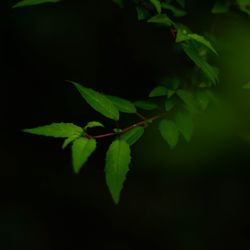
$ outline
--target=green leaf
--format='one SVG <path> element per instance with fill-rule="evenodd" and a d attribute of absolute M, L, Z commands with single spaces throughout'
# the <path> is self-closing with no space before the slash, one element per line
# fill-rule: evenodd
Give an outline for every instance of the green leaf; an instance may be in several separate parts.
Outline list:
<path fill-rule="evenodd" d="M 128 100 L 118 97 L 109 95 L 107 95 L 107 96 L 108 98 L 120 112 L 129 113 L 137 113 L 136 108 L 134 104 Z"/>
<path fill-rule="evenodd" d="M 88 159 L 93 152 L 95 151 L 96 147 L 96 140 L 94 139 L 88 139 L 84 137 L 82 137 L 75 140 L 72 145 L 72 158 L 73 168 L 75 173 L 78 173 L 84 164 Z"/>
<path fill-rule="evenodd" d="M 183 9 L 185 7 L 186 1 L 187 0 L 176 0 L 176 1 Z"/>
<path fill-rule="evenodd" d="M 199 105 L 202 111 L 205 111 L 207 108 L 210 101 L 210 98 L 207 92 L 208 91 L 197 91 L 196 94 L 196 98 L 197 102 Z"/>
<path fill-rule="evenodd" d="M 69 137 L 66 139 L 65 140 L 62 146 L 62 149 L 65 149 L 69 144 L 81 136 L 77 135 L 74 135 L 70 137 Z"/>
<path fill-rule="evenodd" d="M 124 6 L 124 0 L 112 0 L 113 2 L 121 8 L 125 7 Z"/>
<path fill-rule="evenodd" d="M 228 12 L 230 7 L 230 3 L 226 1 L 219 1 L 215 3 L 213 7 L 211 12 L 214 14 L 219 14 L 226 13 Z"/>
<path fill-rule="evenodd" d="M 146 110 L 153 110 L 159 107 L 155 104 L 155 103 L 147 101 L 136 101 L 135 103 L 134 101 L 135 106 L 141 109 Z"/>
<path fill-rule="evenodd" d="M 89 129 L 87 128 L 99 127 L 103 127 L 105 126 L 101 123 L 97 121 L 90 121 L 92 122 L 88 122 L 86 126 L 85 125 L 84 130 Z"/>
<path fill-rule="evenodd" d="M 237 0 L 237 4 L 238 4 L 240 10 L 245 13 L 245 14 L 250 15 L 250 1 L 248 0 Z"/>
<path fill-rule="evenodd" d="M 46 136 L 56 137 L 56 138 L 60 137 L 64 138 L 69 137 L 76 135 L 80 136 L 83 132 L 83 129 L 71 123 L 51 123 L 53 124 L 28 129 L 24 129 L 23 132 L 39 135 Z"/>
<path fill-rule="evenodd" d="M 119 120 L 119 112 L 117 108 L 114 105 L 105 95 L 98 92 L 92 89 L 84 87 L 76 82 L 68 81 L 73 84 L 85 100 L 91 107 L 104 116 L 111 119 L 115 120 Z"/>
<path fill-rule="evenodd" d="M 177 103 L 175 98 L 169 98 L 171 99 L 167 99 L 165 102 L 165 110 L 168 111 L 172 110 L 175 106 L 176 104 Z"/>
<path fill-rule="evenodd" d="M 193 95 L 190 91 L 182 89 L 180 89 L 176 92 L 180 99 L 186 104 L 186 108 L 192 113 L 196 113 L 197 112 L 197 108 L 194 96 Z"/>
<path fill-rule="evenodd" d="M 136 9 L 137 13 L 137 17 L 139 21 L 145 20 L 146 19 L 150 17 L 150 13 L 146 10 L 143 8 L 139 6 L 137 6 Z"/>
<path fill-rule="evenodd" d="M 193 133 L 193 129 L 194 127 L 192 117 L 186 112 L 178 112 L 175 117 L 175 123 L 180 132 L 183 136 L 188 143 L 191 139 Z"/>
<path fill-rule="evenodd" d="M 218 82 L 218 71 L 206 62 L 204 58 L 200 55 L 198 49 L 193 44 L 189 43 L 190 44 L 183 44 L 182 47 L 187 56 L 195 63 L 197 67 L 201 69 L 202 71 L 207 77 L 210 80 L 215 84 Z"/>
<path fill-rule="evenodd" d="M 163 4 L 162 2 L 162 9 L 170 10 L 173 14 L 175 17 L 181 17 L 186 15 L 187 13 L 187 12 L 181 9 L 177 8 L 172 5 L 168 3 L 164 2 Z"/>
<path fill-rule="evenodd" d="M 165 14 L 159 14 L 155 16 L 154 16 L 147 21 L 147 22 L 151 23 L 155 23 L 160 25 L 166 27 L 172 26 L 174 24 L 172 20 Z"/>
<path fill-rule="evenodd" d="M 174 122 L 169 120 L 163 119 L 159 124 L 159 129 L 162 136 L 166 141 L 172 149 L 177 145 L 179 137 L 179 131 Z"/>
<path fill-rule="evenodd" d="M 160 0 L 150 0 L 150 3 L 154 6 L 158 13 L 159 15 L 161 12 L 161 4 Z"/>
<path fill-rule="evenodd" d="M 41 4 L 48 3 L 56 3 L 60 1 L 61 0 L 24 0 L 22 1 L 21 1 L 14 5 L 13 8 L 21 7 L 30 6 Z"/>
<path fill-rule="evenodd" d="M 217 52 L 208 40 L 204 37 L 197 34 L 191 33 L 193 34 L 189 34 L 187 35 L 190 39 L 195 41 L 203 45 L 212 51 L 213 53 L 218 54 Z"/>
<path fill-rule="evenodd" d="M 126 141 L 127 141 L 127 143 L 131 146 L 137 142 L 142 136 L 144 133 L 144 128 L 139 126 L 140 127 L 136 127 L 132 129 L 131 129 L 123 134 L 122 134 L 121 138 Z"/>
<path fill-rule="evenodd" d="M 105 171 L 106 179 L 107 184 L 110 191 L 113 199 L 116 204 L 119 202 L 121 190 L 122 190 L 124 181 L 125 181 L 127 173 L 129 170 L 129 164 L 131 160 L 130 151 L 130 147 L 128 143 L 124 140 L 122 140 L 116 139 L 110 146 L 107 152 L 106 157 Z"/>
<path fill-rule="evenodd" d="M 176 39 L 177 44 L 178 42 L 182 42 L 191 39 L 188 36 L 189 33 L 191 33 L 191 30 L 186 26 L 182 24 L 177 24 L 176 27 L 177 30 Z"/>
<path fill-rule="evenodd" d="M 168 89 L 166 87 L 160 86 L 155 87 L 151 92 L 150 91 L 149 97 L 155 97 L 166 96 L 168 92 Z"/>
<path fill-rule="evenodd" d="M 167 96 L 169 98 L 170 98 L 177 92 L 174 90 L 168 89 Z"/>
<path fill-rule="evenodd" d="M 242 88 L 248 90 L 250 90 L 250 82 L 246 83 L 245 86 L 244 84 Z"/>

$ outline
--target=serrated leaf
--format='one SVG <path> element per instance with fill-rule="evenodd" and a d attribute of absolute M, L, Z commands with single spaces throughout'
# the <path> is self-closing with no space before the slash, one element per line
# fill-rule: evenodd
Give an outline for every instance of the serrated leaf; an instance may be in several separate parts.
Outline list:
<path fill-rule="evenodd" d="M 250 82 L 246 83 L 245 86 L 244 84 L 242 88 L 248 90 L 250 90 Z"/>
<path fill-rule="evenodd" d="M 174 122 L 170 120 L 165 119 L 159 122 L 159 128 L 161 135 L 169 145 L 172 149 L 177 145 L 179 138 L 179 131 Z"/>
<path fill-rule="evenodd" d="M 83 87 L 83 86 L 75 82 L 70 81 L 68 81 L 74 85 L 81 95 L 90 106 L 98 112 L 104 116 L 111 119 L 115 120 L 119 120 L 119 111 L 111 101 L 105 95 L 94 90 L 90 88 Z"/>
<path fill-rule="evenodd" d="M 155 23 L 165 27 L 167 27 L 171 26 L 175 23 L 165 14 L 159 14 L 155 16 L 154 16 L 147 21 L 147 22 L 151 23 Z"/>
<path fill-rule="evenodd" d="M 96 140 L 94 139 L 88 139 L 84 137 L 82 137 L 75 140 L 72 145 L 72 157 L 73 169 L 75 173 L 78 173 L 82 167 L 86 162 L 92 153 L 95 151 L 96 147 Z"/>
<path fill-rule="evenodd" d="M 122 190 L 124 182 L 126 178 L 127 173 L 129 170 L 129 164 L 131 160 L 129 144 L 124 140 L 122 140 L 116 139 L 110 146 L 107 152 L 106 157 L 105 171 L 106 179 L 107 184 L 110 191 L 113 199 L 116 204 L 119 202 L 121 190 Z"/>
<path fill-rule="evenodd" d="M 135 104 L 135 106 L 141 109 L 146 110 L 153 110 L 159 107 L 154 103 L 149 101 L 137 101 L 133 103 Z"/>
<path fill-rule="evenodd" d="M 200 56 L 199 52 L 196 47 L 192 44 L 190 43 L 188 44 L 183 44 L 182 47 L 187 56 L 195 63 L 197 67 L 201 69 L 201 70 L 207 77 L 210 80 L 215 84 L 218 82 L 218 71 L 206 62 L 204 58 Z"/>
<path fill-rule="evenodd" d="M 204 37 L 194 33 L 186 35 L 190 38 L 190 39 L 195 41 L 203 45 L 212 51 L 213 53 L 218 54 L 217 52 L 208 40 Z"/>
<path fill-rule="evenodd" d="M 137 112 L 136 108 L 134 104 L 128 100 L 118 97 L 109 95 L 108 95 L 107 96 L 108 98 L 120 112 L 129 113 L 135 113 Z"/>
<path fill-rule="evenodd" d="M 214 5 L 211 12 L 214 14 L 218 14 L 227 13 L 229 10 L 230 6 L 229 2 L 223 1 L 217 1 Z"/>
<path fill-rule="evenodd" d="M 146 19 L 150 17 L 150 13 L 146 10 L 143 8 L 139 6 L 137 6 L 136 9 L 137 13 L 137 17 L 139 21 L 145 20 Z"/>
<path fill-rule="evenodd" d="M 149 97 L 155 97 L 166 96 L 168 92 L 168 89 L 166 87 L 160 86 L 155 87 L 151 92 L 150 91 Z"/>
<path fill-rule="evenodd" d="M 168 3 L 164 2 L 163 4 L 162 2 L 162 9 L 170 10 L 173 14 L 175 17 L 181 17 L 186 15 L 187 13 L 187 12 L 181 9 L 177 8 L 172 5 Z"/>
<path fill-rule="evenodd" d="M 188 143 L 191 139 L 193 133 L 193 129 L 194 127 L 192 118 L 189 113 L 183 112 L 178 112 L 175 117 L 175 123 L 180 132 Z"/>
<path fill-rule="evenodd" d="M 125 7 L 124 6 L 124 1 L 122 0 L 112 0 L 115 4 L 121 8 Z"/>
<path fill-rule="evenodd" d="M 158 13 L 159 15 L 161 12 L 161 4 L 160 0 L 150 0 L 150 3 L 154 6 Z"/>
<path fill-rule="evenodd" d="M 61 0 L 24 0 L 22 1 L 21 1 L 14 5 L 13 8 L 21 7 L 30 6 L 42 4 L 47 3 L 56 3 L 60 1 Z"/>
<path fill-rule="evenodd" d="M 171 99 L 167 99 L 165 102 L 165 110 L 168 111 L 172 110 L 175 106 L 176 104 L 177 103 L 175 98 L 169 98 Z"/>
<path fill-rule="evenodd" d="M 88 122 L 86 126 L 84 128 L 85 130 L 89 128 L 98 127 L 103 127 L 105 126 L 101 123 L 97 121 L 90 121 L 92 122 Z"/>
<path fill-rule="evenodd" d="M 144 133 L 144 128 L 139 126 L 140 127 L 136 127 L 132 129 L 131 129 L 123 134 L 122 134 L 121 138 L 126 141 L 127 141 L 127 143 L 131 146 L 137 142 L 142 136 Z"/>
<path fill-rule="evenodd" d="M 197 108 L 194 96 L 193 95 L 190 91 L 182 89 L 178 89 L 180 90 L 176 90 L 178 91 L 176 92 L 180 99 L 186 104 L 186 108 L 192 113 L 193 113 L 197 112 Z"/>
<path fill-rule="evenodd" d="M 60 137 L 64 138 L 69 137 L 76 135 L 80 135 L 83 133 L 83 129 L 82 128 L 77 126 L 72 123 L 51 123 L 53 124 L 28 129 L 24 129 L 23 132 L 39 135 L 45 136 L 49 136 L 58 138 Z"/>

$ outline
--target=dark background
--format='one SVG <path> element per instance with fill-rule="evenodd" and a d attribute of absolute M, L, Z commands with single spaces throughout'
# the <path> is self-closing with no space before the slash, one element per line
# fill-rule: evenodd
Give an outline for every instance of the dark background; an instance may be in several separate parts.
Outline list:
<path fill-rule="evenodd" d="M 211 1 L 189 1 L 189 15 L 182 20 L 197 32 L 211 32 L 220 39 L 216 44 L 221 51 L 221 86 L 217 87 L 218 91 L 224 98 L 227 105 L 236 109 L 237 116 L 232 116 L 231 110 L 225 119 L 220 118 L 225 114 L 210 111 L 210 116 L 201 118 L 198 124 L 205 124 L 213 116 L 210 128 L 197 130 L 193 140 L 190 144 L 181 143 L 177 150 L 171 151 L 160 138 L 154 126 L 148 130 L 144 138 L 134 147 L 132 164 L 119 206 L 114 206 L 106 186 L 103 169 L 105 153 L 109 140 L 98 143 L 98 150 L 78 176 L 71 171 L 71 163 L 69 148 L 62 152 L 59 140 L 22 134 L 21 129 L 60 121 L 84 124 L 90 120 L 100 119 L 110 126 L 114 125 L 93 111 L 64 79 L 73 80 L 102 91 L 134 100 L 142 98 L 166 75 L 177 75 L 190 68 L 190 63 L 173 49 L 173 39 L 169 31 L 138 22 L 133 8 L 128 3 L 124 11 L 118 8 L 109 0 L 72 1 L 19 9 L 9 8 L 15 1 L 1 1 L 1 35 L 0 39 L 1 85 L 1 111 L 0 174 L 1 201 L 0 210 L 0 249 L 110 249 L 169 249 L 173 250 L 244 249 L 250 248 L 249 239 L 249 177 L 250 145 L 238 136 L 243 124 L 248 127 L 249 105 L 239 105 L 239 99 L 250 99 L 247 95 L 235 90 L 239 88 L 238 84 L 248 80 L 249 74 L 249 19 L 237 12 L 215 17 L 210 14 Z M 238 112 L 238 106 L 244 106 L 242 113 Z M 124 116 L 126 125 L 131 118 Z"/>

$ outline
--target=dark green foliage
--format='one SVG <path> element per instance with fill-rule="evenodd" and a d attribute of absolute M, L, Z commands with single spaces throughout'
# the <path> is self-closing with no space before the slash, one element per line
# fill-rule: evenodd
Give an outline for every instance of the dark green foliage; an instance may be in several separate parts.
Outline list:
<path fill-rule="evenodd" d="M 189 143 L 194 132 L 194 118 L 206 110 L 210 103 L 216 103 L 217 101 L 213 94 L 213 88 L 219 81 L 217 68 L 209 62 L 219 54 L 209 39 L 202 35 L 193 33 L 190 28 L 180 22 L 180 18 L 187 14 L 186 0 L 172 0 L 168 1 L 152 0 L 139 1 L 135 0 L 130 2 L 134 5 L 138 20 L 144 20 L 152 26 L 159 26 L 172 34 L 170 50 L 177 52 L 179 57 L 187 58 L 188 72 L 180 70 L 178 74 L 165 77 L 162 81 L 156 82 L 148 97 L 139 97 L 143 99 L 138 101 L 129 100 L 115 96 L 105 94 L 72 81 L 69 81 L 77 90 L 85 101 L 97 112 L 103 116 L 104 120 L 108 118 L 115 121 L 113 126 L 107 133 L 94 135 L 90 132 L 95 128 L 103 131 L 104 121 L 90 121 L 84 126 L 80 127 L 71 123 L 59 123 L 23 130 L 28 133 L 59 138 L 64 138 L 63 149 L 71 143 L 73 172 L 78 173 L 96 149 L 97 141 L 107 137 L 113 137 L 114 141 L 109 145 L 106 157 L 105 168 L 106 182 L 115 203 L 119 202 L 121 193 L 126 177 L 131 159 L 131 148 L 144 134 L 145 128 L 155 121 L 159 119 L 159 133 L 171 149 L 175 148 L 182 136 Z M 250 15 L 249 0 L 239 0 L 231 1 L 221 0 L 216 2 L 212 10 L 215 14 L 228 12 L 233 5 L 244 13 Z M 13 7 L 19 7 L 59 1 L 60 0 L 22 0 Z M 119 123 L 120 113 L 126 113 L 134 121 L 125 128 L 121 128 Z M 125 6 L 126 0 L 111 0 L 121 8 Z M 242 89 L 250 90 L 250 82 L 242 86 Z M 139 114 L 141 109 L 144 114 Z"/>
<path fill-rule="evenodd" d="M 61 0 L 23 0 L 17 3 L 17 4 L 13 6 L 14 8 L 21 7 L 36 5 L 47 3 L 56 3 L 60 1 Z"/>

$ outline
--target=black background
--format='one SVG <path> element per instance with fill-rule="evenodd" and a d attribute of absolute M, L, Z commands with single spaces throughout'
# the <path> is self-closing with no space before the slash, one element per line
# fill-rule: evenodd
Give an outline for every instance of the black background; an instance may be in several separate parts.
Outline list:
<path fill-rule="evenodd" d="M 102 118 L 88 107 L 73 88 L 65 80 L 73 80 L 104 92 L 133 99 L 143 98 L 162 76 L 169 74 L 177 74 L 189 63 L 172 50 L 173 39 L 170 32 L 137 22 L 134 9 L 128 4 L 123 11 L 107 0 L 71 1 L 43 6 L 11 10 L 9 1 L 3 2 L 1 18 L 1 116 L 1 153 L 0 180 L 1 194 L 0 217 L 0 249 L 140 249 L 204 250 L 209 249 L 247 249 L 249 237 L 249 149 L 245 143 L 237 139 L 233 147 L 228 147 L 208 161 L 203 161 L 194 171 L 183 168 L 176 170 L 167 166 L 153 166 L 145 169 L 139 156 L 134 158 L 126 185 L 119 206 L 114 206 L 106 186 L 103 170 L 105 153 L 109 140 L 100 143 L 99 149 L 79 175 L 73 175 L 71 168 L 69 150 L 62 151 L 57 140 L 23 134 L 20 129 L 61 121 L 82 124 L 89 120 Z M 206 28 L 209 24 L 211 16 L 207 7 L 212 6 L 211 2 L 190 1 L 190 15 L 184 20 L 197 30 Z M 139 146 L 147 147 L 151 140 L 144 140 L 135 149 L 135 155 L 141 153 Z M 203 23 L 196 22 L 203 16 Z M 162 167 L 165 171 L 158 171 Z"/>

